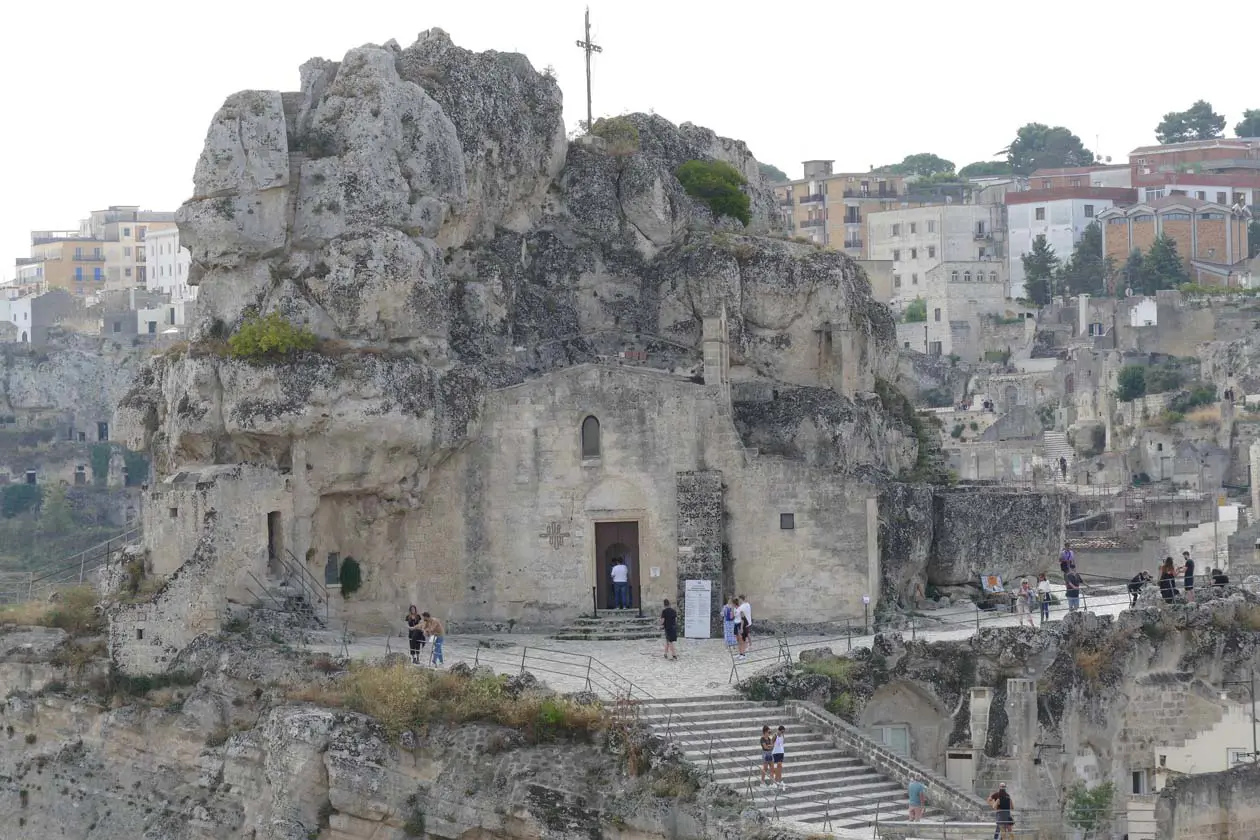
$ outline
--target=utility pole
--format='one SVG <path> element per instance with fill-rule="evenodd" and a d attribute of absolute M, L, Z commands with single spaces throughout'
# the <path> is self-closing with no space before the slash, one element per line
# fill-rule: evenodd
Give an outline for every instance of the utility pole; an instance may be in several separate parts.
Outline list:
<path fill-rule="evenodd" d="M 602 48 L 594 44 L 591 38 L 589 6 L 585 13 L 585 40 L 576 41 L 577 46 L 585 51 L 587 103 L 588 117 L 585 130 L 589 133 L 593 124 L 591 82 L 591 59 L 592 53 L 602 53 Z"/>

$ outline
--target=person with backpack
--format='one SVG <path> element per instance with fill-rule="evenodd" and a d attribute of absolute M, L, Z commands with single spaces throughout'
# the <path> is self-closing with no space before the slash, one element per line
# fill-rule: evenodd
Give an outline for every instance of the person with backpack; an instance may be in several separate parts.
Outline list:
<path fill-rule="evenodd" d="M 1066 577 L 1069 571 L 1074 571 L 1076 568 L 1075 554 L 1071 547 L 1069 542 L 1065 542 L 1063 550 L 1060 555 L 1059 560 L 1062 574 Z"/>

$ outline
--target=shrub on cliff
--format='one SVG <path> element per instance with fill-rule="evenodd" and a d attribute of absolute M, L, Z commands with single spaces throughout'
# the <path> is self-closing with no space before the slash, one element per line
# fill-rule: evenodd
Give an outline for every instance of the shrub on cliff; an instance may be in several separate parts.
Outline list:
<path fill-rule="evenodd" d="M 640 136 L 637 127 L 628 119 L 624 117 L 613 117 L 611 118 L 601 118 L 595 121 L 590 133 L 603 139 L 605 152 L 615 157 L 625 157 L 640 151 Z"/>
<path fill-rule="evenodd" d="M 710 160 L 690 160 L 680 166 L 674 173 L 687 194 L 706 203 L 716 217 L 729 216 L 746 226 L 751 222 L 750 199 L 743 189 L 747 182 L 741 173 L 728 163 Z"/>
<path fill-rule="evenodd" d="M 342 562 L 339 575 L 339 582 L 341 586 L 341 593 L 343 597 L 349 596 L 360 589 L 362 581 L 360 564 L 351 557 L 347 557 Z"/>
<path fill-rule="evenodd" d="M 315 335 L 305 328 L 293 325 L 276 311 L 263 317 L 253 316 L 246 318 L 238 329 L 228 340 L 228 349 L 233 358 L 248 360 L 262 360 L 282 358 L 299 352 L 313 350 L 318 342 Z"/>

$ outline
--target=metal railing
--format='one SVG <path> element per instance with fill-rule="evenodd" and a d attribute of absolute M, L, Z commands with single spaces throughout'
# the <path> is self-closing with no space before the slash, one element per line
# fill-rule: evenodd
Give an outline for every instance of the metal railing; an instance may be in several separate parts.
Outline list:
<path fill-rule="evenodd" d="M 30 570 L 27 579 L 17 588 L 6 593 L 0 593 L 0 602 L 19 603 L 40 598 L 57 587 L 84 584 L 88 575 L 103 566 L 114 552 L 136 541 L 143 533 L 138 521 L 125 531 L 102 542 L 50 564 Z"/>
<path fill-rule="evenodd" d="M 288 548 L 274 558 L 285 572 L 290 583 L 298 587 L 307 603 L 311 606 L 313 614 L 322 603 L 325 623 L 329 617 L 329 591 L 325 583 L 318 579 Z"/>

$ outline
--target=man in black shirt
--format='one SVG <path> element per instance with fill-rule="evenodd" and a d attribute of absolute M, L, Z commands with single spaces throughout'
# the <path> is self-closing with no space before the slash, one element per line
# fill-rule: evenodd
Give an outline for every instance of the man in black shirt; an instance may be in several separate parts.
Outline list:
<path fill-rule="evenodd" d="M 1130 607 L 1136 606 L 1140 594 L 1145 585 L 1153 579 L 1151 575 L 1148 571 L 1143 570 L 1137 575 L 1133 577 L 1127 585 L 1128 592 L 1130 596 Z"/>
<path fill-rule="evenodd" d="M 1013 803 L 1006 789 L 1006 783 L 1001 783 L 997 791 L 990 795 L 987 801 L 994 808 L 998 832 L 1003 840 L 1010 840 L 1013 834 Z"/>
<path fill-rule="evenodd" d="M 669 599 L 664 599 L 664 608 L 660 616 L 660 624 L 664 631 L 665 639 L 665 646 L 664 655 L 666 659 L 677 660 L 677 654 L 674 646 L 677 639 L 677 611 L 671 607 Z"/>
<path fill-rule="evenodd" d="M 1194 604 L 1195 598 L 1194 592 L 1195 576 L 1195 562 L 1191 556 L 1189 551 L 1183 551 L 1184 579 L 1184 587 L 1187 601 Z"/>

